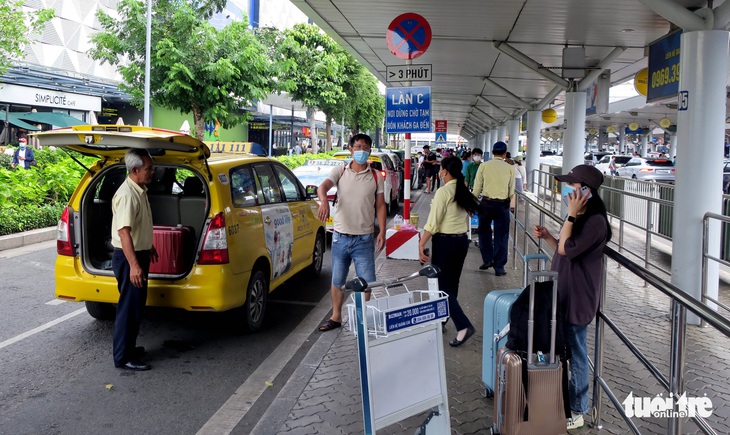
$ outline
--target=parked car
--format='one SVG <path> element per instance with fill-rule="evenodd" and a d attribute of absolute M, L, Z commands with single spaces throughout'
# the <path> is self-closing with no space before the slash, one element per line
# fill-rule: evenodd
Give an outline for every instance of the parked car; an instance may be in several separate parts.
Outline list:
<path fill-rule="evenodd" d="M 391 159 L 387 153 L 372 151 L 369 157 L 369 161 L 370 167 L 378 171 L 384 179 L 384 195 L 388 214 L 392 214 L 398 209 L 399 195 L 399 187 L 401 179 Z M 342 151 L 334 154 L 332 158 L 348 161 L 353 158 L 349 151 Z"/>
<path fill-rule="evenodd" d="M 411 189 L 415 189 L 418 184 L 417 179 L 417 170 L 418 160 L 416 156 L 417 152 L 412 151 L 411 154 L 410 176 L 411 184 Z M 405 162 L 405 150 L 393 150 L 392 152 L 400 157 L 401 161 Z M 404 198 L 403 189 L 401 186 L 400 198 Z M 406 183 L 402 183 L 403 186 Z M 405 179 L 404 177 L 401 179 Z"/>
<path fill-rule="evenodd" d="M 617 170 L 631 159 L 631 156 L 611 155 L 606 155 L 601 158 L 601 160 L 594 166 L 599 170 L 606 175 L 612 175 L 611 171 L 609 167 L 612 160 Z"/>
<path fill-rule="evenodd" d="M 654 159 L 638 157 L 633 157 L 619 169 L 619 176 L 641 180 L 674 183 L 676 172 L 673 161 L 666 159 Z"/>
<path fill-rule="evenodd" d="M 313 186 L 318 187 L 329 175 L 334 167 L 341 166 L 346 164 L 345 160 L 337 159 L 313 159 L 307 161 L 305 164 L 294 169 L 293 172 L 305 187 Z M 325 225 L 326 231 L 333 232 L 333 218 L 336 205 L 335 200 L 337 189 L 336 185 L 328 191 L 327 196 L 330 203 L 330 216 Z"/>
<path fill-rule="evenodd" d="M 602 151 L 600 152 L 589 152 L 585 153 L 584 158 L 584 164 L 595 166 L 604 156 L 613 154 L 610 152 Z"/>
<path fill-rule="evenodd" d="M 240 309 L 240 324 L 252 331 L 261 329 L 269 293 L 304 269 L 314 275 L 320 274 L 325 247 L 325 227 L 317 217 L 317 204 L 290 170 L 278 161 L 251 155 L 211 154 L 208 146 L 192 137 L 178 132 L 141 126 L 83 125 L 36 134 L 41 145 L 60 147 L 86 155 L 96 155 L 100 159 L 88 168 L 75 190 L 59 221 L 57 229 L 57 257 L 55 265 L 56 298 L 69 301 L 84 302 L 90 315 L 99 319 L 113 319 L 119 295 L 111 265 L 112 197 L 127 175 L 123 156 L 129 148 L 148 149 L 153 159 L 156 171 L 147 191 L 153 218 L 156 245 L 158 230 L 180 230 L 180 249 L 172 245 L 155 246 L 159 252 L 169 251 L 177 260 L 177 270 L 150 274 L 147 304 L 151 306 L 181 308 L 190 311 L 221 311 Z"/>

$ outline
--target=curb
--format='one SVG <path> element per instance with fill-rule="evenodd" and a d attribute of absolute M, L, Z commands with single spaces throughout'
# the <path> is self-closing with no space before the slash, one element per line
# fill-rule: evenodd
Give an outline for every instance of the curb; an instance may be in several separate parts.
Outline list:
<path fill-rule="evenodd" d="M 0 251 L 16 248 L 28 245 L 42 242 L 52 240 L 56 238 L 56 227 L 49 227 L 47 228 L 37 229 L 19 233 L 2 236 L 0 236 Z"/>

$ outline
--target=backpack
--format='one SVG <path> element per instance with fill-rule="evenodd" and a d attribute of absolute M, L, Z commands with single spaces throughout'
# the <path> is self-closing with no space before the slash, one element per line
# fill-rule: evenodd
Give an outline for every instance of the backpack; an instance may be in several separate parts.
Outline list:
<path fill-rule="evenodd" d="M 552 308 L 552 293 L 553 281 L 535 282 L 533 354 L 539 351 L 547 355 L 550 351 Z M 527 351 L 527 344 L 530 286 L 528 285 L 514 302 L 510 312 L 510 329 L 508 335 L 507 348 L 518 351 Z M 565 343 L 563 329 L 564 319 L 561 307 L 558 302 L 557 312 L 556 347 L 556 355 L 565 355 Z"/>

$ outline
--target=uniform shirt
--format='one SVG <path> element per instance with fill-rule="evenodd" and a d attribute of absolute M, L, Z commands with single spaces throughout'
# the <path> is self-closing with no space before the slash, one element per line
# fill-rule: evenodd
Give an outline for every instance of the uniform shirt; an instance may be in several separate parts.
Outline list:
<path fill-rule="evenodd" d="M 353 160 L 346 165 L 333 168 L 328 178 L 337 188 L 337 202 L 333 218 L 333 226 L 335 231 L 342 234 L 357 235 L 371 234 L 374 230 L 375 212 L 375 195 L 384 192 L 384 179 L 371 169 L 369 165 L 363 170 L 358 172 L 352 168 Z M 377 182 L 377 190 L 376 183 L 373 179 L 375 175 Z"/>
<path fill-rule="evenodd" d="M 452 180 L 447 183 L 437 190 L 432 201 L 428 219 L 424 229 L 432 234 L 464 234 L 468 229 L 467 223 L 468 213 L 455 202 L 456 180 Z"/>
<path fill-rule="evenodd" d="M 467 167 L 465 178 L 466 182 L 467 182 L 470 189 L 473 188 L 476 176 L 477 171 L 481 164 L 481 162 L 472 161 Z"/>
<path fill-rule="evenodd" d="M 481 195 L 487 198 L 503 200 L 511 198 L 514 193 L 515 183 L 514 166 L 507 163 L 502 158 L 497 157 L 480 165 L 475 178 L 473 192 L 475 196 Z"/>
<path fill-rule="evenodd" d="M 607 223 L 601 214 L 596 214 L 586 217 L 578 216 L 576 221 L 585 219 L 584 226 L 578 235 L 569 237 L 566 241 L 564 248 L 567 255 L 554 254 L 552 262 L 552 270 L 558 272 L 558 292 L 560 301 L 569 322 L 576 325 L 588 325 L 594 318 L 598 310 L 602 285 L 603 257 L 603 249 L 606 244 L 607 230 Z"/>
<path fill-rule="evenodd" d="M 124 183 L 120 186 L 112 199 L 112 209 L 113 213 L 111 234 L 112 240 L 112 245 L 116 248 L 122 249 L 122 244 L 118 231 L 125 227 L 131 227 L 131 236 L 135 251 L 150 250 L 153 243 L 153 223 L 152 214 L 147 195 L 147 188 L 136 183 L 131 178 L 127 177 Z"/>

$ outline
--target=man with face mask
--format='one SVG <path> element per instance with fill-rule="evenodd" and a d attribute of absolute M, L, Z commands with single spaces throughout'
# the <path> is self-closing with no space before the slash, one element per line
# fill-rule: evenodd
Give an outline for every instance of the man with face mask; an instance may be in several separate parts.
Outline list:
<path fill-rule="evenodd" d="M 340 328 L 342 320 L 342 304 L 345 297 L 341 287 L 345 284 L 350 264 L 354 262 L 357 276 L 369 282 L 375 281 L 375 252 L 382 250 L 385 245 L 386 221 L 386 206 L 384 198 L 384 181 L 377 171 L 369 167 L 368 160 L 373 140 L 365 134 L 357 134 L 349 140 L 349 149 L 354 159 L 347 164 L 336 166 L 318 188 L 319 207 L 318 214 L 319 219 L 325 222 L 331 213 L 327 193 L 332 187 L 337 186 L 337 206 L 334 213 L 334 231 L 332 237 L 332 268 L 331 297 L 333 305 L 332 316 L 318 328 L 322 332 Z M 375 241 L 373 236 L 376 213 L 378 218 L 379 232 Z"/>
<path fill-rule="evenodd" d="M 34 151 L 30 148 L 27 147 L 27 139 L 22 137 L 18 139 L 19 147 L 13 155 L 13 158 L 11 162 L 11 167 L 14 168 L 18 165 L 25 169 L 29 169 L 31 166 L 31 162 L 35 162 L 34 155 Z"/>
<path fill-rule="evenodd" d="M 467 186 L 472 190 L 474 183 L 479 166 L 481 164 L 483 156 L 483 151 L 479 148 L 475 148 L 472 152 L 472 162 L 467 166 L 466 170 L 465 179 Z"/>

